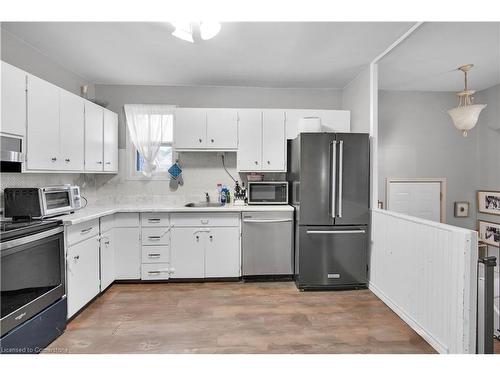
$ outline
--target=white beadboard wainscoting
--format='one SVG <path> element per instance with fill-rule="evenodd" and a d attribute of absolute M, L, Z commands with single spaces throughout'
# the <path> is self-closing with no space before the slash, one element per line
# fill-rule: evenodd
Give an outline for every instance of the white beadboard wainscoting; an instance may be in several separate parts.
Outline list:
<path fill-rule="evenodd" d="M 369 261 L 370 272 L 369 279 L 369 288 L 409 325 L 440 353 L 475 353 L 476 339 L 477 252 L 477 232 L 380 209 L 372 209 L 372 240 Z"/>

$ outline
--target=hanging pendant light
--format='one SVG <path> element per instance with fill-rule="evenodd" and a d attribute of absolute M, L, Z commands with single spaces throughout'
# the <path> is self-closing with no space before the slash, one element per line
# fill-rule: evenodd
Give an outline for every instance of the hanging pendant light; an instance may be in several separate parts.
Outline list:
<path fill-rule="evenodd" d="M 456 128 L 461 131 L 464 137 L 467 137 L 469 131 L 476 125 L 479 116 L 481 112 L 486 106 L 481 104 L 473 104 L 475 90 L 468 90 L 468 73 L 473 66 L 473 64 L 468 64 L 457 68 L 464 73 L 465 81 L 464 90 L 456 94 L 458 95 L 459 101 L 458 107 L 449 110 L 448 113 L 451 117 Z"/>

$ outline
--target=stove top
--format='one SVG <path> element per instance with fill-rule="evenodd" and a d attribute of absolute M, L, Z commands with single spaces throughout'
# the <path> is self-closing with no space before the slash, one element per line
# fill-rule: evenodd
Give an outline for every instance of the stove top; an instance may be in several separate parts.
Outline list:
<path fill-rule="evenodd" d="M 4 220 L 0 221 L 0 242 L 3 242 L 33 234 L 53 228 L 62 225 L 62 221 L 55 219 L 34 219 L 28 220 L 20 220 L 16 221 L 8 220 Z"/>

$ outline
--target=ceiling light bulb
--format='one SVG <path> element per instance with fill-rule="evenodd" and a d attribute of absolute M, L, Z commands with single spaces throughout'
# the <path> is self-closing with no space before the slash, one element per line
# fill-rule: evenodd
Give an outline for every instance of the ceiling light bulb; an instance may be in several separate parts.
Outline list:
<path fill-rule="evenodd" d="M 171 34 L 178 38 L 189 42 L 194 43 L 194 41 L 192 33 L 192 26 L 190 22 L 175 22 L 171 24 L 175 27 L 175 30 Z"/>
<path fill-rule="evenodd" d="M 200 25 L 200 35 L 203 40 L 208 40 L 214 37 L 220 32 L 221 28 L 221 24 L 218 22 L 201 22 Z"/>

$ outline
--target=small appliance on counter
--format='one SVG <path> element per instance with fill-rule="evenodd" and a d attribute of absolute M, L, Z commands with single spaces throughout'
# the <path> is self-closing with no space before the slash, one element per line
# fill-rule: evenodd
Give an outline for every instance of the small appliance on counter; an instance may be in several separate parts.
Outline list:
<path fill-rule="evenodd" d="M 66 185 L 36 188 L 4 188 L 4 213 L 6 218 L 23 219 L 46 218 L 54 216 L 73 212 L 81 208 L 81 200 L 80 189 L 78 186 Z"/>
<path fill-rule="evenodd" d="M 260 205 L 264 204 L 269 205 L 287 205 L 289 201 L 288 198 L 288 182 L 284 181 L 262 181 L 258 182 L 248 182 L 248 205 Z"/>
<path fill-rule="evenodd" d="M 22 170 L 22 165 L 24 158 L 22 151 L 22 138 L 15 137 L 11 136 L 6 136 L 2 135 L 0 138 L 1 143 L 0 146 L 0 172 L 15 172 L 20 173 Z"/>

